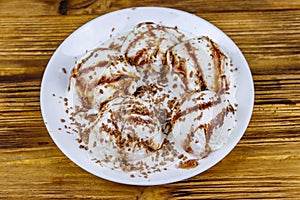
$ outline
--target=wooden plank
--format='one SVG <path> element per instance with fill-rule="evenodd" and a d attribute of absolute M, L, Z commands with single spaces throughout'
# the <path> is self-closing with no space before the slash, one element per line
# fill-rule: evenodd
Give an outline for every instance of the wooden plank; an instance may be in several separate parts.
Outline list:
<path fill-rule="evenodd" d="M 148 199 L 156 193 L 162 193 L 165 197 L 184 198 L 188 199 L 195 198 L 224 198 L 228 197 L 241 198 L 245 198 L 245 194 L 249 195 L 253 198 L 274 197 L 291 197 L 299 194 L 298 189 L 300 180 L 299 171 L 293 167 L 300 164 L 299 148 L 297 151 L 297 143 L 291 144 L 276 144 L 276 154 L 270 151 L 270 146 L 264 145 L 258 146 L 246 145 L 242 146 L 238 145 L 234 151 L 225 159 L 213 168 L 191 179 L 168 185 L 152 187 L 141 187 L 121 185 L 100 179 L 84 172 L 67 159 L 55 148 L 33 148 L 29 150 L 21 149 L 14 151 L 1 151 L 1 160 L 3 163 L 3 155 L 10 159 L 0 166 L 1 171 L 5 169 L 6 173 L 5 176 L 0 178 L 1 188 L 6 188 L 0 192 L 0 196 L 4 196 L 4 190 L 12 197 L 19 197 L 22 195 L 29 197 L 37 197 L 40 193 L 43 197 L 72 198 L 80 196 L 83 190 L 86 196 L 109 198 L 131 198 L 141 195 Z M 25 168 L 27 173 L 23 175 L 21 180 L 16 177 L 15 174 L 21 174 Z M 25 191 L 28 187 L 33 189 Z"/>
<path fill-rule="evenodd" d="M 300 5 L 300 1 L 285 0 L 261 1 L 231 1 L 223 0 L 211 1 L 197 0 L 181 1 L 139 0 L 133 1 L 101 0 L 69 0 L 67 15 L 61 16 L 58 12 L 59 0 L 36 0 L 20 1 L 14 0 L 0 1 L 0 164 L 0 199 L 159 199 L 259 199 L 276 198 L 300 199 L 300 122 Z M 48 134 L 41 116 L 39 99 L 41 79 L 46 66 L 52 54 L 65 38 L 83 24 L 105 13 L 123 8 L 137 6 L 161 6 L 177 8 L 193 13 L 215 24 L 233 39 L 243 52 L 252 71 L 255 88 L 255 104 L 251 122 L 240 142 L 228 156 L 215 166 L 200 175 L 176 183 L 150 187 L 128 186 L 107 181 L 89 174 L 77 166 L 60 152 Z"/>
<path fill-rule="evenodd" d="M 298 73 L 300 56 L 299 49 L 299 43 L 300 26 L 299 21 L 300 11 L 293 11 L 279 11 L 275 14 L 272 12 L 264 12 L 258 13 L 254 12 L 224 13 L 195 13 L 198 15 L 210 21 L 219 27 L 233 39 L 242 50 L 254 74 L 265 74 L 267 69 L 273 73 Z M 52 53 L 67 36 L 74 31 L 81 25 L 96 17 L 95 15 L 86 15 L 84 16 L 65 16 L 63 19 L 58 16 L 54 17 L 41 17 L 37 18 L 33 17 L 4 18 L 0 19 L 0 45 L 7 47 L 0 50 L 0 56 L 3 56 L 2 60 L 14 60 L 16 55 L 22 60 L 30 60 L 34 59 L 45 60 L 49 60 Z M 30 40 L 33 45 L 27 45 Z"/>
<path fill-rule="evenodd" d="M 192 13 L 199 12 L 203 13 L 206 12 L 217 12 L 240 11 L 267 11 L 272 10 L 276 11 L 281 10 L 294 10 L 300 8 L 300 2 L 292 0 L 280 1 L 282 0 L 274 0 L 271 2 L 266 0 L 258 1 L 254 1 L 248 0 L 244 1 L 240 0 L 234 1 L 229 1 L 217 0 L 212 3 L 204 0 L 192 1 L 193 0 L 185 1 L 171 1 L 173 2 L 156 0 L 149 1 L 139 0 L 134 1 L 124 0 L 120 1 L 118 0 L 69 0 L 67 6 L 69 15 L 88 14 L 93 14 L 100 15 L 104 13 L 124 8 L 144 6 L 156 6 L 169 7 L 184 10 Z M 41 1 L 37 0 L 25 1 L 12 0 L 8 1 L 0 1 L 0 15 L 5 16 L 31 16 L 54 15 L 59 15 L 58 9 L 61 1 L 59 0 L 45 0 Z"/>

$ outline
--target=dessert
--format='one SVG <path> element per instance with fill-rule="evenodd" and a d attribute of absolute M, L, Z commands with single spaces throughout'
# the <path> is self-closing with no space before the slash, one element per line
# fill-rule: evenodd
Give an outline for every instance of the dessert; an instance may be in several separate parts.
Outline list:
<path fill-rule="evenodd" d="M 137 172 L 146 176 L 153 172 L 160 171 L 172 165 L 178 167 L 189 168 L 187 163 L 192 163 L 193 168 L 197 166 L 199 160 L 209 155 L 210 152 L 218 149 L 224 144 L 234 128 L 236 104 L 235 99 L 236 82 L 233 67 L 230 60 L 212 40 L 204 36 L 198 37 L 185 35 L 175 27 L 169 27 L 147 22 L 139 24 L 131 31 L 110 39 L 98 48 L 86 53 L 73 69 L 70 77 L 69 92 L 71 97 L 73 110 L 70 118 L 80 137 L 82 142 L 98 162 L 114 169 L 129 172 Z"/>

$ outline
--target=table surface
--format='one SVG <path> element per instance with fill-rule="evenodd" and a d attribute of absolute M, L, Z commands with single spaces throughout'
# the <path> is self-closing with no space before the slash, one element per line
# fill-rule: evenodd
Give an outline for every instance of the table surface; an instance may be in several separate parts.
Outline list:
<path fill-rule="evenodd" d="M 12 0 L 8 1 L 0 0 L 0 164 L 0 198 L 23 199 L 67 199 L 84 198 L 107 199 L 219 199 L 233 198 L 237 199 L 254 198 L 279 198 L 300 199 L 300 33 L 300 0 L 270 0 L 242 1 L 218 0 L 214 1 L 196 0 L 181 1 L 143 0 L 71 0 L 62 2 L 66 6 L 58 13 L 60 0 L 30 0 L 24 1 Z M 123 8 L 139 6 L 160 6 L 180 9 L 197 15 L 211 22 L 228 34 L 244 53 L 252 72 L 255 86 L 255 104 L 252 118 L 248 128 L 240 142 L 228 156 L 209 170 L 190 179 L 167 185 L 143 187 L 118 184 L 91 175 L 74 164 L 59 150 L 50 137 L 44 125 L 40 110 L 40 88 L 42 76 L 48 61 L 57 47 L 66 37 L 83 24 L 105 13 Z"/>

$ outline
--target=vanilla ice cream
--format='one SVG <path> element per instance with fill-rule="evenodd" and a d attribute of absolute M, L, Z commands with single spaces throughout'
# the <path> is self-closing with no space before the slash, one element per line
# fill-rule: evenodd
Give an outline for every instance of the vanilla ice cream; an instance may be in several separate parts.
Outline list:
<path fill-rule="evenodd" d="M 173 113 L 171 122 L 173 126 L 171 135 L 175 140 L 177 147 L 196 158 L 206 157 L 208 153 L 221 147 L 226 141 L 235 124 L 234 112 L 234 108 L 227 100 L 224 95 L 219 95 L 215 92 L 207 90 L 202 92 L 188 94 L 180 106 L 177 106 Z"/>
<path fill-rule="evenodd" d="M 140 160 L 146 157 L 156 151 L 161 147 L 165 137 L 161 130 L 161 125 L 156 115 L 155 111 L 151 109 L 151 102 L 145 102 L 138 98 L 127 97 L 123 98 L 116 98 L 107 103 L 102 109 L 104 111 L 98 116 L 90 133 L 88 144 L 89 148 L 100 160 L 109 159 L 112 161 L 124 160 L 133 161 Z"/>
<path fill-rule="evenodd" d="M 168 27 L 148 22 L 139 24 L 130 31 L 107 41 L 98 48 L 89 52 L 75 65 L 70 78 L 70 92 L 73 104 L 72 122 L 84 144 L 92 155 L 101 163 L 106 163 L 110 168 L 126 171 L 137 171 L 141 173 L 161 171 L 160 167 L 165 167 L 184 160 L 199 159 L 208 156 L 211 151 L 215 151 L 224 144 L 235 126 L 235 113 L 237 105 L 235 101 L 236 82 L 233 68 L 229 57 L 223 52 L 217 44 L 207 37 L 190 37 L 180 31 L 175 27 Z"/>

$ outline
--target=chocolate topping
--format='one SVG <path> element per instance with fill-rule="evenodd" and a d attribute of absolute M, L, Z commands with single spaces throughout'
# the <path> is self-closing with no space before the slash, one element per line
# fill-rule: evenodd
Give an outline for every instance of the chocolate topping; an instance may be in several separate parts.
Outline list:
<path fill-rule="evenodd" d="M 158 25 L 151 22 L 145 22 L 137 25 L 128 35 L 116 38 L 102 47 L 88 53 L 86 57 L 81 60 L 71 72 L 69 90 L 72 89 L 77 104 L 72 111 L 70 119 L 84 144 L 82 147 L 100 156 L 96 160 L 102 163 L 110 163 L 115 168 L 128 172 L 139 171 L 142 176 L 147 177 L 150 173 L 161 171 L 160 166 L 166 166 L 173 162 L 182 160 L 178 168 L 187 169 L 197 167 L 199 159 L 207 156 L 212 150 L 209 144 L 211 137 L 217 129 L 223 126 L 227 116 L 235 115 L 235 107 L 230 104 L 225 107 L 206 123 L 197 123 L 204 119 L 209 117 L 204 114 L 222 104 L 221 95 L 229 94 L 230 86 L 226 66 L 231 67 L 224 63 L 227 58 L 221 51 L 216 44 L 207 37 L 201 37 L 197 40 L 208 42 L 212 63 L 205 63 L 214 69 L 211 75 L 206 70 L 197 54 L 198 50 L 192 40 L 188 40 L 185 35 L 180 32 L 177 27 L 167 27 Z M 186 124 L 187 135 L 180 142 L 185 155 L 180 156 L 176 146 L 175 124 L 182 123 L 191 118 Z M 188 154 L 196 154 L 195 144 L 202 145 L 195 134 L 198 130 L 203 130 L 205 142 L 204 149 L 196 159 L 189 159 Z M 174 50 L 178 45 L 182 45 L 186 51 L 184 56 Z M 204 93 L 211 90 L 215 94 L 214 98 L 209 99 Z M 191 79 L 198 89 L 191 88 Z M 190 106 L 182 106 L 190 100 Z M 151 168 L 147 159 L 154 163 Z M 190 98 L 195 94 L 200 94 L 195 98 Z M 212 81 L 213 86 L 209 85 Z"/>

